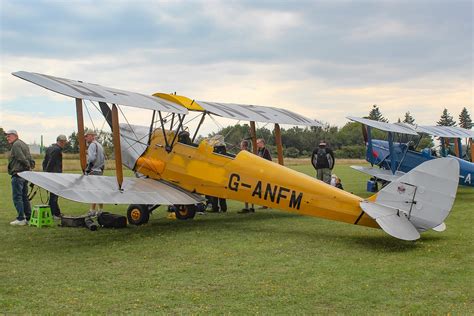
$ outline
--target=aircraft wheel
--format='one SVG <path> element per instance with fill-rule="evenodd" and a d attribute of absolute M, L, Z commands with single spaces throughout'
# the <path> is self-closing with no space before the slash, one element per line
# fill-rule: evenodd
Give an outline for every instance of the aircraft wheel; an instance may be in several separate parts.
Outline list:
<path fill-rule="evenodd" d="M 181 220 L 192 219 L 195 217 L 196 211 L 196 206 L 194 205 L 175 205 L 175 212 L 176 218 Z"/>
<path fill-rule="evenodd" d="M 149 220 L 150 211 L 147 205 L 143 205 L 133 204 L 128 207 L 127 211 L 127 215 L 128 221 L 130 224 L 137 225 L 141 225 L 147 223 Z"/>

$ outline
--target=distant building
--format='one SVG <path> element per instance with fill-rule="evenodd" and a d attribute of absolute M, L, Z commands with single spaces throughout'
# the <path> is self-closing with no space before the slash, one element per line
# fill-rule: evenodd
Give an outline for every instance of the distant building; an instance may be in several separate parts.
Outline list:
<path fill-rule="evenodd" d="M 41 146 L 38 144 L 34 143 L 32 144 L 28 144 L 30 151 L 31 154 L 40 154 L 41 152 Z"/>

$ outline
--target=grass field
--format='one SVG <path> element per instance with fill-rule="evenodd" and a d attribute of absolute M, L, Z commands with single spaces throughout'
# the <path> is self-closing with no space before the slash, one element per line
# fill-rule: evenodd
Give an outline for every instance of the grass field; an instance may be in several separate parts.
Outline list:
<path fill-rule="evenodd" d="M 308 217 L 298 216 L 276 210 L 262 210 L 252 214 L 236 214 L 242 206 L 239 202 L 229 202 L 230 210 L 227 214 L 207 214 L 190 221 L 167 220 L 165 209 L 155 210 L 148 225 L 118 230 L 104 229 L 94 232 L 81 228 L 53 228 L 13 227 L 8 224 L 16 216 L 11 200 L 10 179 L 6 173 L 0 173 L 1 204 L 0 209 L 0 313 L 11 314 L 131 313 L 138 314 L 164 313 L 169 314 L 371 314 L 469 315 L 474 313 L 473 284 L 474 190 L 460 187 L 453 211 L 446 221 L 448 228 L 444 233 L 426 232 L 418 242 L 404 242 L 393 238 L 378 230 Z M 344 165 L 338 165 L 335 172 L 342 178 L 345 189 L 359 195 L 368 196 L 364 189 L 366 178 Z M 84 213 L 88 206 L 59 199 L 63 212 L 71 215 Z M 108 211 L 125 214 L 126 206 L 107 206 Z M 313 175 L 312 166 L 302 165 L 291 167 Z M 33 204 L 41 204 L 38 194 Z"/>

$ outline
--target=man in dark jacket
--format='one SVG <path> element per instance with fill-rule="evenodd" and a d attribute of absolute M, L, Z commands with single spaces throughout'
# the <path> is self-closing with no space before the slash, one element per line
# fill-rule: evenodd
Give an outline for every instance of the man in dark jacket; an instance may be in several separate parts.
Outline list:
<path fill-rule="evenodd" d="M 329 148 L 324 140 L 321 140 L 319 144 L 318 148 L 314 149 L 312 155 L 311 161 L 313 166 L 316 170 L 317 174 L 317 179 L 318 179 L 327 183 L 330 184 L 331 178 L 331 172 L 334 167 L 335 161 L 333 151 Z"/>
<path fill-rule="evenodd" d="M 7 141 L 11 146 L 11 150 L 8 159 L 8 173 L 11 177 L 12 193 L 12 197 L 14 205 L 17 211 L 17 218 L 9 224 L 19 226 L 26 226 L 31 214 L 31 206 L 28 197 L 28 181 L 18 176 L 19 172 L 31 170 L 34 166 L 34 161 L 31 156 L 28 146 L 23 141 L 19 139 L 18 134 L 16 130 L 8 130 L 6 133 Z"/>
<path fill-rule="evenodd" d="M 47 148 L 46 152 L 45 157 L 42 164 L 43 171 L 47 172 L 58 173 L 62 173 L 62 152 L 67 142 L 67 137 L 64 135 L 58 135 L 56 143 Z M 58 203 L 58 196 L 51 192 L 50 191 L 49 204 L 50 208 L 53 216 L 58 220 L 61 216 L 61 212 Z"/>

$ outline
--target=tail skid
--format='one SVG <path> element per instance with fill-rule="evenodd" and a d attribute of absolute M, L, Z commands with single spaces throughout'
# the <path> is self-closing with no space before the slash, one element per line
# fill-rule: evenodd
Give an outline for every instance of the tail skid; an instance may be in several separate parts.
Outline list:
<path fill-rule="evenodd" d="M 459 163 L 453 158 L 442 158 L 425 162 L 389 184 L 378 193 L 372 201 L 362 201 L 360 205 L 363 210 L 378 223 L 383 230 L 394 237 L 405 240 L 415 240 L 420 238 L 420 233 L 429 229 L 441 231 L 445 228 L 444 221 L 449 214 L 453 205 L 457 190 L 459 170 Z"/>

